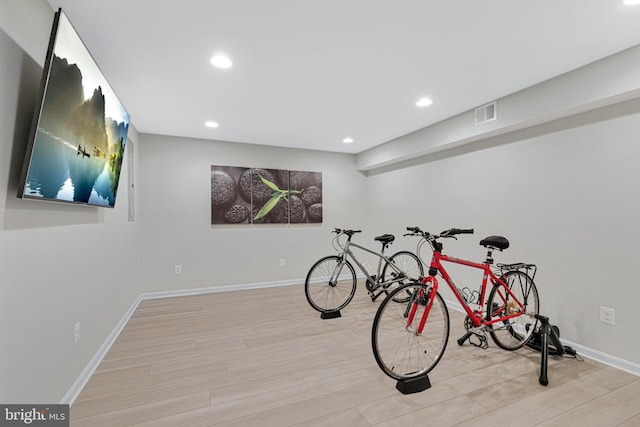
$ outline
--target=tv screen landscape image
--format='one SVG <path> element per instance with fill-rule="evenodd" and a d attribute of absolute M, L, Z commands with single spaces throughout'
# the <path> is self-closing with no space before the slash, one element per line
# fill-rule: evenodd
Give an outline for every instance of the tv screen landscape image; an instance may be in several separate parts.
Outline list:
<path fill-rule="evenodd" d="M 19 197 L 97 206 L 114 207 L 125 147 L 130 118 L 82 41 L 65 15 L 60 9 L 55 16 L 41 83 L 39 102 L 36 106 L 19 189 Z"/>

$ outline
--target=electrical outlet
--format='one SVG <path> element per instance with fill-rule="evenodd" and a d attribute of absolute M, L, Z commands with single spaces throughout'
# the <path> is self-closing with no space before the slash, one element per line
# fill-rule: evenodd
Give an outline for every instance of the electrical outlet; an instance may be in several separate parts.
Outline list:
<path fill-rule="evenodd" d="M 182 274 L 182 265 L 174 265 L 174 274 L 179 275 L 177 274 Z"/>
<path fill-rule="evenodd" d="M 600 321 L 611 325 L 615 325 L 615 309 L 607 307 L 601 306 L 600 307 Z"/>
<path fill-rule="evenodd" d="M 77 344 L 80 340 L 80 322 L 77 322 L 74 326 L 74 342 Z"/>
<path fill-rule="evenodd" d="M 279 262 L 280 267 L 285 267 L 286 265 L 286 260 L 285 258 L 281 258 L 280 260 L 280 264 Z"/>

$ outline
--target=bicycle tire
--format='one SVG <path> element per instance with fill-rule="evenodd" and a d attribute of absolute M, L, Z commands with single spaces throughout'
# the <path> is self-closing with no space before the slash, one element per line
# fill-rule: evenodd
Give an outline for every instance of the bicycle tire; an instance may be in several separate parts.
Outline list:
<path fill-rule="evenodd" d="M 516 350 L 524 346 L 532 336 L 537 327 L 538 320 L 533 314 L 539 314 L 539 298 L 537 289 L 532 279 L 525 273 L 521 271 L 510 271 L 504 274 L 501 278 L 525 308 L 525 314 L 507 320 L 500 323 L 493 323 L 488 329 L 493 340 L 500 348 L 510 351 Z M 513 304 L 513 298 L 505 292 L 504 287 L 495 284 L 488 297 L 486 320 L 503 316 L 507 313 L 516 309 L 517 305 Z"/>
<path fill-rule="evenodd" d="M 395 280 L 395 282 L 385 287 L 384 290 L 387 295 L 400 286 L 414 282 L 420 279 L 424 276 L 424 268 L 422 263 L 418 257 L 413 253 L 408 251 L 399 251 L 391 256 L 384 266 L 381 275 L 381 279 L 383 283 L 388 281 Z M 397 293 L 394 301 L 399 303 L 408 302 L 410 295 L 406 294 L 401 296 Z M 393 263 L 400 270 L 405 274 L 400 275 L 391 267 L 389 267 L 389 262 Z"/>
<path fill-rule="evenodd" d="M 338 311 L 347 306 L 354 296 L 356 289 L 356 274 L 354 268 L 349 262 L 336 255 L 332 255 L 319 259 L 310 269 L 305 280 L 305 295 L 311 307 L 320 312 L 325 313 Z"/>
<path fill-rule="evenodd" d="M 417 282 L 404 285 L 393 290 L 380 305 L 375 316 L 372 329 L 372 348 L 376 362 L 382 371 L 391 378 L 398 380 L 405 380 L 425 375 L 433 369 L 441 359 L 446 348 L 449 335 L 449 316 L 447 308 L 440 294 L 436 292 L 422 333 L 418 336 L 414 329 L 419 322 L 426 307 L 425 299 L 431 291 L 431 286 Z M 411 301 L 401 304 L 394 302 L 395 294 L 408 292 L 412 295 Z M 411 326 L 407 326 L 407 314 L 415 304 L 416 310 Z"/>

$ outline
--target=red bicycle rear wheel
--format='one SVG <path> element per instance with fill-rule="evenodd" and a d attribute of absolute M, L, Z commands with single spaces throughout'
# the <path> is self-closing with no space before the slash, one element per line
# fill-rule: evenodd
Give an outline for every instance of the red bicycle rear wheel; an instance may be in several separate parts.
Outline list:
<path fill-rule="evenodd" d="M 487 303 L 487 310 L 486 321 L 516 313 L 521 313 L 520 315 L 491 325 L 489 331 L 493 340 L 500 348 L 511 351 L 521 348 L 529 341 L 536 329 L 538 321 L 535 317 L 539 312 L 539 299 L 537 289 L 532 279 L 525 273 L 521 271 L 510 271 L 500 278 L 502 279 L 514 295 L 509 294 L 502 285 L 494 286 L 489 295 Z M 524 312 L 520 306 L 520 303 L 524 308 Z"/>

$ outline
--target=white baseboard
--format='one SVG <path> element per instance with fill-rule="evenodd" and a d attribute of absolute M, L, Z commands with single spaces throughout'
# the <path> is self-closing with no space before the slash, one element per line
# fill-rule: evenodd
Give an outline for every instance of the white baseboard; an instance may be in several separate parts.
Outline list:
<path fill-rule="evenodd" d="M 579 355 L 604 364 L 638 376 L 640 376 L 640 364 L 639 364 L 596 350 L 590 348 L 574 342 L 560 338 L 562 344 L 569 346 L 576 350 Z"/>
<path fill-rule="evenodd" d="M 99 365 L 135 311 L 141 301 L 140 295 L 138 296 L 131 305 L 90 361 L 65 395 L 60 403 L 72 405 Z"/>
<path fill-rule="evenodd" d="M 285 281 L 262 282 L 213 287 L 188 289 L 184 290 L 166 291 L 143 293 L 137 297 L 90 361 L 59 403 L 72 405 L 75 401 L 113 344 L 124 328 L 139 305 L 143 300 L 153 299 L 195 295 L 213 293 L 228 292 L 264 288 L 298 285 L 302 283 L 300 280 L 289 280 Z"/>
<path fill-rule="evenodd" d="M 141 300 L 152 299 L 165 298 L 196 295 L 214 293 L 228 292 L 246 290 L 264 288 L 288 286 L 295 285 L 299 285 L 305 282 L 298 279 L 293 280 L 266 282 L 261 282 L 246 284 L 241 284 L 222 286 L 217 287 L 197 288 L 181 290 L 163 291 L 158 292 L 144 293 L 140 295 Z"/>
<path fill-rule="evenodd" d="M 262 282 L 215 287 L 197 288 L 182 290 L 152 292 L 140 294 L 134 301 L 82 372 L 59 403 L 72 405 L 99 365 L 141 302 L 145 300 L 214 293 L 228 292 L 264 288 L 298 285 L 304 282 L 298 279 L 284 281 Z M 640 365 L 590 348 L 561 338 L 562 343 L 572 347 L 582 356 L 621 370 L 640 376 Z M 447 307 L 460 312 L 465 312 L 457 301 L 445 300 Z"/>

